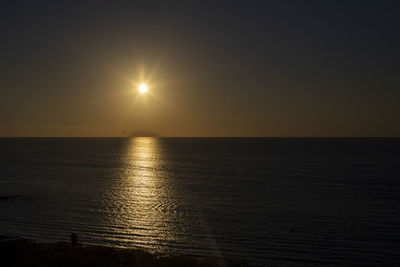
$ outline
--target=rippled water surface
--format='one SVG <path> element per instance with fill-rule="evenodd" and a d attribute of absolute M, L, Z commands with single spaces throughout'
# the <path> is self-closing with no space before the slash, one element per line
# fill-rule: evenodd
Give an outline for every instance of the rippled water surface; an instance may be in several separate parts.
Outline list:
<path fill-rule="evenodd" d="M 15 235 L 45 241 L 67 240 L 71 232 L 76 232 L 81 240 L 86 242 L 129 247 L 142 247 L 156 252 L 222 256 L 246 260 L 253 265 L 314 265 L 325 264 L 400 265 L 400 139 L 268 139 L 134 138 L 130 139 L 0 139 L 0 196 L 6 196 L 10 199 L 0 201 L 0 234 Z"/>

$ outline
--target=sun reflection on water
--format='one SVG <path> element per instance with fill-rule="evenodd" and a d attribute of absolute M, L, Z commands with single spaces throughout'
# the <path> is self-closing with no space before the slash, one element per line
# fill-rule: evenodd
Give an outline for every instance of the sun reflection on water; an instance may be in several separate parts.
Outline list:
<path fill-rule="evenodd" d="M 140 137 L 130 140 L 124 159 L 125 163 L 125 167 L 119 178 L 120 182 L 116 189 L 116 208 L 118 211 L 114 220 L 114 227 L 121 228 L 125 228 L 126 237 L 126 241 L 133 241 L 135 245 L 155 249 L 162 250 L 162 246 L 161 242 L 174 240 L 175 236 L 173 228 L 175 224 L 174 205 L 171 201 L 172 189 L 168 182 L 162 169 L 162 161 L 160 144 L 157 138 Z"/>

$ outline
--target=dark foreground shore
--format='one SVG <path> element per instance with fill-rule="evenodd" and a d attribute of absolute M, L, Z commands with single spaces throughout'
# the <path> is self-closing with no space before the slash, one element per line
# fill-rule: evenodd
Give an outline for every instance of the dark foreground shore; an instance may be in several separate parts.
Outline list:
<path fill-rule="evenodd" d="M 0 241 L 0 265 L 3 266 L 139 266 L 143 267 L 152 266 L 228 266 L 248 266 L 245 263 L 231 260 L 216 258 L 197 258 L 186 256 L 179 256 L 157 255 L 138 249 L 117 248 L 91 245 L 84 245 L 80 244 L 74 247 L 69 243 L 65 242 L 51 243 L 40 243 L 27 239 L 4 239 Z"/>

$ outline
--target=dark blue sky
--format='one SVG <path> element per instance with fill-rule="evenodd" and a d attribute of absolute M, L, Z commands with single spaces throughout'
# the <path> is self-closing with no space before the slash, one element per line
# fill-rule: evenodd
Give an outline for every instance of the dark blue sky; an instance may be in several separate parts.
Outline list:
<path fill-rule="evenodd" d="M 400 136 L 398 118 L 400 114 L 399 101 L 400 23 L 398 1 L 135 1 L 6 1 L 1 5 L 0 82 L 0 136 L 117 136 L 130 131 L 145 129 L 167 136 Z M 136 81 L 142 70 L 154 96 L 143 99 L 138 98 L 131 81 Z"/>

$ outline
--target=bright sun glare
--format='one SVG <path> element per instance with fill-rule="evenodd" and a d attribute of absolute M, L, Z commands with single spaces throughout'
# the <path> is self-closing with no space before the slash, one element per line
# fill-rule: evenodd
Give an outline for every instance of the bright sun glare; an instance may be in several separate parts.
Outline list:
<path fill-rule="evenodd" d="M 148 88 L 149 87 L 145 84 L 143 83 L 139 85 L 138 88 L 139 92 L 143 94 L 147 92 Z"/>

